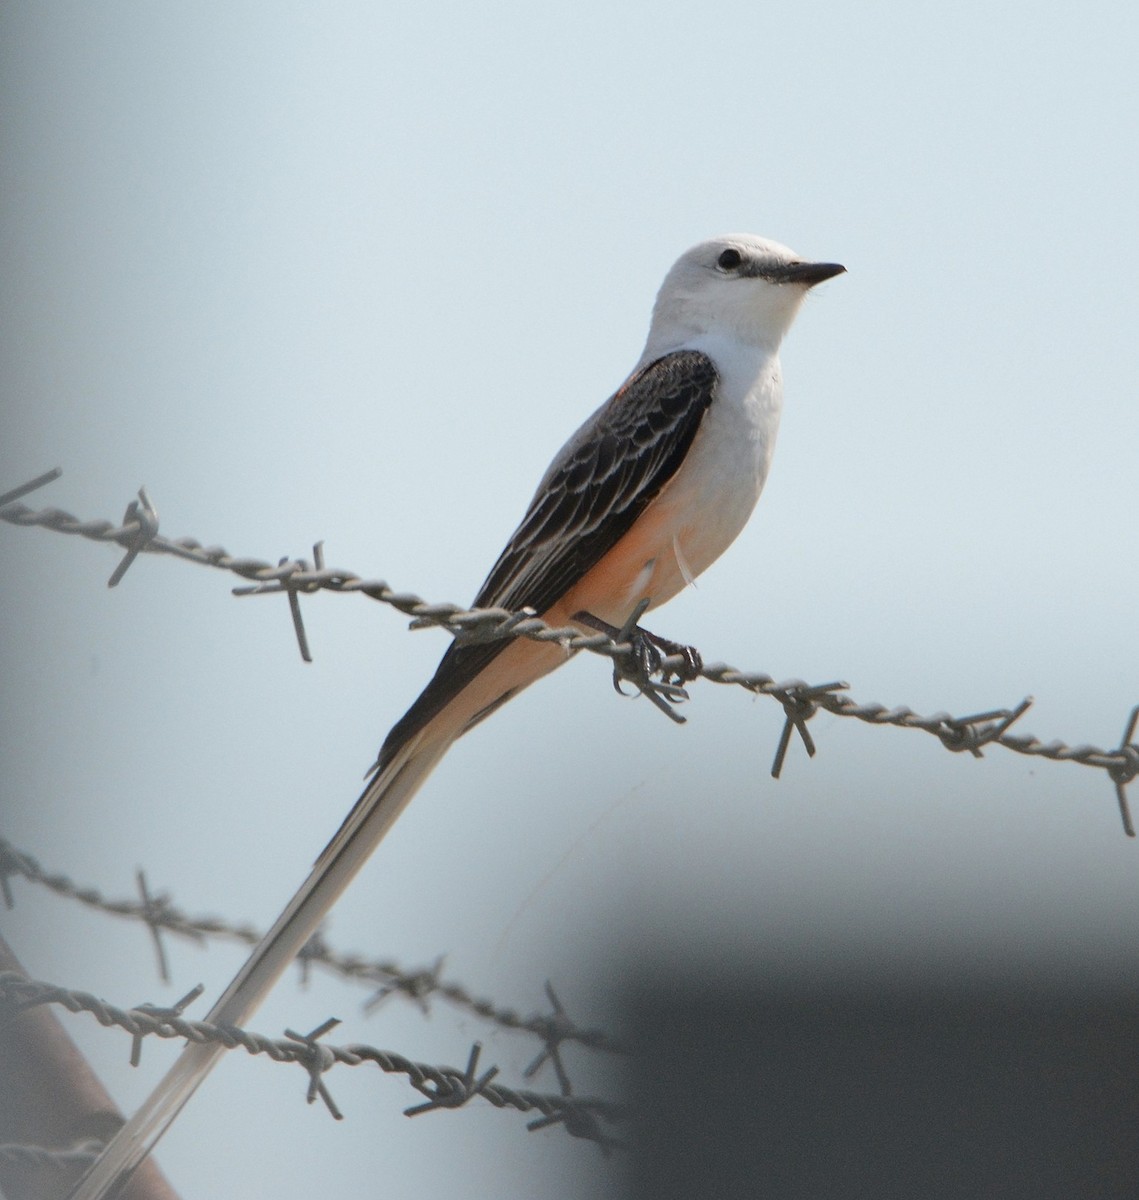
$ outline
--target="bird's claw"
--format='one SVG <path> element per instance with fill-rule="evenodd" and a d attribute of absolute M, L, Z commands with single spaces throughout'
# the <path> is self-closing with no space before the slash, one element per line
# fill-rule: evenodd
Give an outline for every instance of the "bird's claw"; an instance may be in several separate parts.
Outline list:
<path fill-rule="evenodd" d="M 701 656 L 696 649 L 653 634 L 634 623 L 641 610 L 634 613 L 633 618 L 621 631 L 586 612 L 576 614 L 575 619 L 610 636 L 619 642 L 628 643 L 629 651 L 613 658 L 613 685 L 619 694 L 628 695 L 621 683 L 628 682 L 675 722 L 683 724 L 686 718 L 675 712 L 675 706 L 690 699 L 684 685 L 699 676 L 703 668 Z M 681 658 L 681 663 L 666 663 L 666 659 Z"/>
<path fill-rule="evenodd" d="M 680 657 L 681 664 L 664 667 L 662 675 L 665 682 L 673 682 L 678 685 L 683 685 L 694 680 L 700 676 L 703 670 L 703 661 L 699 652 L 695 647 L 681 644 L 638 628 L 634 631 L 651 643 L 657 654 L 655 670 L 661 672 L 663 659 Z"/>

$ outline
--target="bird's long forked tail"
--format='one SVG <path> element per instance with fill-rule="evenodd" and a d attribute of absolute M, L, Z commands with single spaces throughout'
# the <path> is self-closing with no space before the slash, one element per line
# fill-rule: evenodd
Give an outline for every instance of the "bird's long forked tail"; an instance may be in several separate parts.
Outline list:
<path fill-rule="evenodd" d="M 209 1023 L 241 1025 L 252 1014 L 312 934 L 450 746 L 453 735 L 424 743 L 418 736 L 398 751 L 390 763 L 373 779 L 286 909 L 253 951 L 244 966 L 204 1019 Z M 189 1044 L 141 1106 L 116 1134 L 69 1195 L 69 1200 L 102 1200 L 114 1196 L 155 1145 L 226 1049 L 217 1042 Z"/>

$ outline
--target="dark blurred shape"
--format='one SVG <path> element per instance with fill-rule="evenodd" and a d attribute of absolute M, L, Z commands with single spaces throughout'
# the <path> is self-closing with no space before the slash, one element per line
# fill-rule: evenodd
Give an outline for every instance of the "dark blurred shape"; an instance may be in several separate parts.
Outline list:
<path fill-rule="evenodd" d="M 797 982 L 783 974 L 775 981 L 664 976 L 651 968 L 627 992 L 625 1014 L 637 1052 L 631 1064 L 630 1096 L 637 1123 L 630 1195 L 638 1200 L 751 1197 L 860 1198 L 1046 1200 L 1050 1197 L 1135 1198 L 1139 1189 L 1139 999 L 1122 986 L 1073 987 L 1059 972 L 948 982 L 944 972 L 876 985 L 865 963 L 857 979 Z"/>

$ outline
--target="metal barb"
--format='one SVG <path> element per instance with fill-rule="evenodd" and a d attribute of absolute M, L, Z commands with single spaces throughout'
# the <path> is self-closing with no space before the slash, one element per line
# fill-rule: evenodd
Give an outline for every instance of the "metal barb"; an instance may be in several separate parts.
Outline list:
<path fill-rule="evenodd" d="M 288 1029 L 285 1030 L 285 1037 L 306 1049 L 296 1058 L 309 1075 L 309 1084 L 306 1095 L 306 1102 L 311 1105 L 319 1096 L 335 1120 L 343 1120 L 343 1115 L 331 1097 L 322 1077 L 337 1061 L 332 1049 L 318 1044 L 318 1039 L 341 1023 L 338 1018 L 329 1018 L 305 1036 Z"/>
<path fill-rule="evenodd" d="M 1019 720 L 1032 705 L 1034 699 L 1029 695 L 1014 708 L 993 710 L 962 717 L 942 716 L 940 728 L 936 730 L 937 735 L 947 749 L 956 753 L 967 751 L 977 758 L 983 757 L 982 748 L 987 744 L 998 741 L 1015 721 Z"/>
<path fill-rule="evenodd" d="M 985 741 L 998 742 L 1015 722 L 1019 721 L 1032 706 L 1035 698 L 1030 695 L 1025 697 L 1016 707 L 1006 713 L 997 723 L 990 733 L 986 732 Z"/>
<path fill-rule="evenodd" d="M 818 706 L 811 697 L 831 690 L 837 684 L 829 684 L 808 688 L 803 688 L 771 693 L 782 704 L 785 714 L 785 719 L 771 770 L 772 777 L 779 780 L 793 732 L 798 732 L 809 757 L 815 757 L 816 747 L 806 724 L 818 710 Z"/>
<path fill-rule="evenodd" d="M 313 662 L 307 639 L 299 601 L 299 588 L 289 585 L 289 580 L 285 579 L 282 585 L 287 592 L 290 611 L 301 657 L 304 662 L 309 663 Z M 283 566 L 290 561 L 287 557 L 280 559 L 279 565 Z"/>
<path fill-rule="evenodd" d="M 551 983 L 548 979 L 545 984 L 545 990 L 554 1011 L 552 1016 L 545 1019 L 545 1028 L 542 1035 L 545 1042 L 544 1048 L 523 1072 L 525 1078 L 533 1078 L 548 1060 L 552 1063 L 562 1094 L 566 1096 L 572 1095 L 572 1087 L 561 1056 L 560 1047 L 565 1040 L 578 1032 L 576 1025 L 567 1014 Z"/>
<path fill-rule="evenodd" d="M 330 949 L 324 938 L 324 926 L 322 925 L 309 938 L 297 954 L 296 961 L 299 968 L 301 979 L 301 986 L 306 989 L 310 981 L 312 961 L 324 961 L 329 957 Z"/>
<path fill-rule="evenodd" d="M 614 1148 L 622 1148 L 622 1143 L 604 1134 L 595 1115 L 586 1109 L 567 1109 L 535 1119 L 526 1124 L 527 1131 L 533 1132 L 561 1123 L 571 1136 L 596 1142 L 605 1157 L 609 1157 Z"/>
<path fill-rule="evenodd" d="M 428 1102 L 403 1110 L 406 1116 L 415 1116 L 439 1108 L 459 1108 L 476 1095 L 480 1094 L 498 1073 L 498 1067 L 491 1067 L 479 1078 L 475 1078 L 482 1047 L 477 1041 L 472 1047 L 466 1070 L 461 1076 L 450 1074 L 448 1083 L 436 1082 L 430 1084 L 426 1082 L 413 1084 L 417 1089 L 428 1098 Z"/>
<path fill-rule="evenodd" d="M 471 646 L 492 643 L 510 637 L 518 626 L 535 619 L 538 615 L 532 607 L 527 607 L 503 617 L 500 621 L 455 626 L 447 625 L 443 627 L 452 630 L 455 642 L 461 646 Z M 439 626 L 439 622 L 425 617 L 415 619 L 409 623 L 409 629 L 414 630 Z"/>
<path fill-rule="evenodd" d="M 62 474 L 62 468 L 53 468 L 28 482 L 0 495 L 0 509 L 9 504 L 59 478 Z"/>
<path fill-rule="evenodd" d="M 1133 741 L 1139 721 L 1139 704 L 1131 710 L 1119 747 L 1116 751 L 1122 761 L 1107 767 L 1108 773 L 1113 782 L 1125 833 L 1129 838 L 1136 838 L 1136 833 L 1125 788 L 1139 773 L 1139 746 Z"/>
<path fill-rule="evenodd" d="M 124 527 L 136 522 L 137 529 L 128 544 L 127 552 L 108 580 L 108 587 L 112 588 L 117 586 L 137 557 L 157 536 L 159 527 L 159 520 L 157 511 L 150 499 L 145 487 L 140 487 L 137 500 L 128 505 L 122 523 Z"/>
<path fill-rule="evenodd" d="M 685 724 L 687 720 L 685 716 L 675 711 L 674 705 L 689 700 L 689 695 L 685 689 L 672 685 L 654 683 L 650 681 L 643 686 L 638 685 L 639 691 L 665 715 L 676 724 Z M 618 686 L 618 691 L 624 694 Z"/>
<path fill-rule="evenodd" d="M 629 642 L 638 625 L 640 619 L 648 609 L 650 600 L 646 598 L 640 601 L 635 607 L 623 626 L 616 635 L 614 640 L 619 643 Z"/>
<path fill-rule="evenodd" d="M 300 593 L 312 593 L 332 584 L 310 576 L 325 571 L 323 540 L 313 545 L 314 565 L 313 569 L 304 559 L 292 559 L 287 556 L 279 558 L 274 578 L 264 579 L 258 583 L 231 589 L 232 595 L 242 597 L 247 596 L 286 593 L 299 650 L 304 662 L 309 663 L 313 661 L 302 617 L 299 600 Z M 299 582 L 295 579 L 299 574 L 310 577 Z"/>
<path fill-rule="evenodd" d="M 312 662 L 312 655 L 305 632 L 305 621 L 300 612 L 300 592 L 318 592 L 323 584 L 311 578 L 300 583 L 296 582 L 296 576 L 313 574 L 303 558 L 290 558 L 286 555 L 277 559 L 276 577 L 239 588 L 230 588 L 230 593 L 236 596 L 258 596 L 287 594 L 289 602 L 289 616 L 293 618 L 293 630 L 301 658 L 306 662 Z M 317 571 L 324 571 L 324 541 L 319 541 L 312 548 Z M 264 564 L 266 571 L 273 570 Z"/>
<path fill-rule="evenodd" d="M 424 1015 L 429 1015 L 428 997 L 439 988 L 440 975 L 446 959 L 446 955 L 440 955 L 431 967 L 396 974 L 389 972 L 389 977 L 363 1005 L 364 1012 L 369 1013 L 377 1007 L 391 994 L 401 992 L 416 1001 Z"/>
<path fill-rule="evenodd" d="M 1128 838 L 1135 838 L 1136 834 L 1124 785 L 1118 781 L 1114 781 L 1117 799 L 1125 834 Z"/>
<path fill-rule="evenodd" d="M 148 889 L 145 873 L 141 868 L 135 873 L 142 907 L 141 915 L 149 930 L 156 953 L 160 980 L 164 983 L 170 983 L 170 977 L 167 957 L 161 935 L 161 927 L 166 916 L 168 897 L 161 895 L 157 897 L 152 896 Z"/>
<path fill-rule="evenodd" d="M 204 985 L 199 983 L 172 1006 L 161 1006 L 147 1002 L 134 1006 L 131 1012 L 140 1013 L 162 1023 L 181 1018 L 184 1012 L 204 991 Z M 138 1067 L 141 1060 L 142 1041 L 148 1030 L 136 1029 L 132 1034 L 132 1045 L 130 1063 L 132 1067 Z"/>

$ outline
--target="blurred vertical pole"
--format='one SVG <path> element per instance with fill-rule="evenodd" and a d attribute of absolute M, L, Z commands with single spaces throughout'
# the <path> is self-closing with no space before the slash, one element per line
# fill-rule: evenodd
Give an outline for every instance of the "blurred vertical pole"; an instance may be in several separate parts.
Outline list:
<path fill-rule="evenodd" d="M 67 1149 L 86 1139 L 108 1140 L 124 1119 L 54 1014 L 44 1005 L 18 1012 L 0 1011 L 0 1143 Z M 6 1200 L 60 1200 L 77 1180 L 84 1166 L 61 1167 L 6 1160 L 0 1155 L 0 1192 Z M 177 1196 L 152 1160 L 148 1160 L 135 1174 L 120 1200 L 177 1200 Z M 0 938 L 0 970 L 26 973 L 7 945 Z"/>

